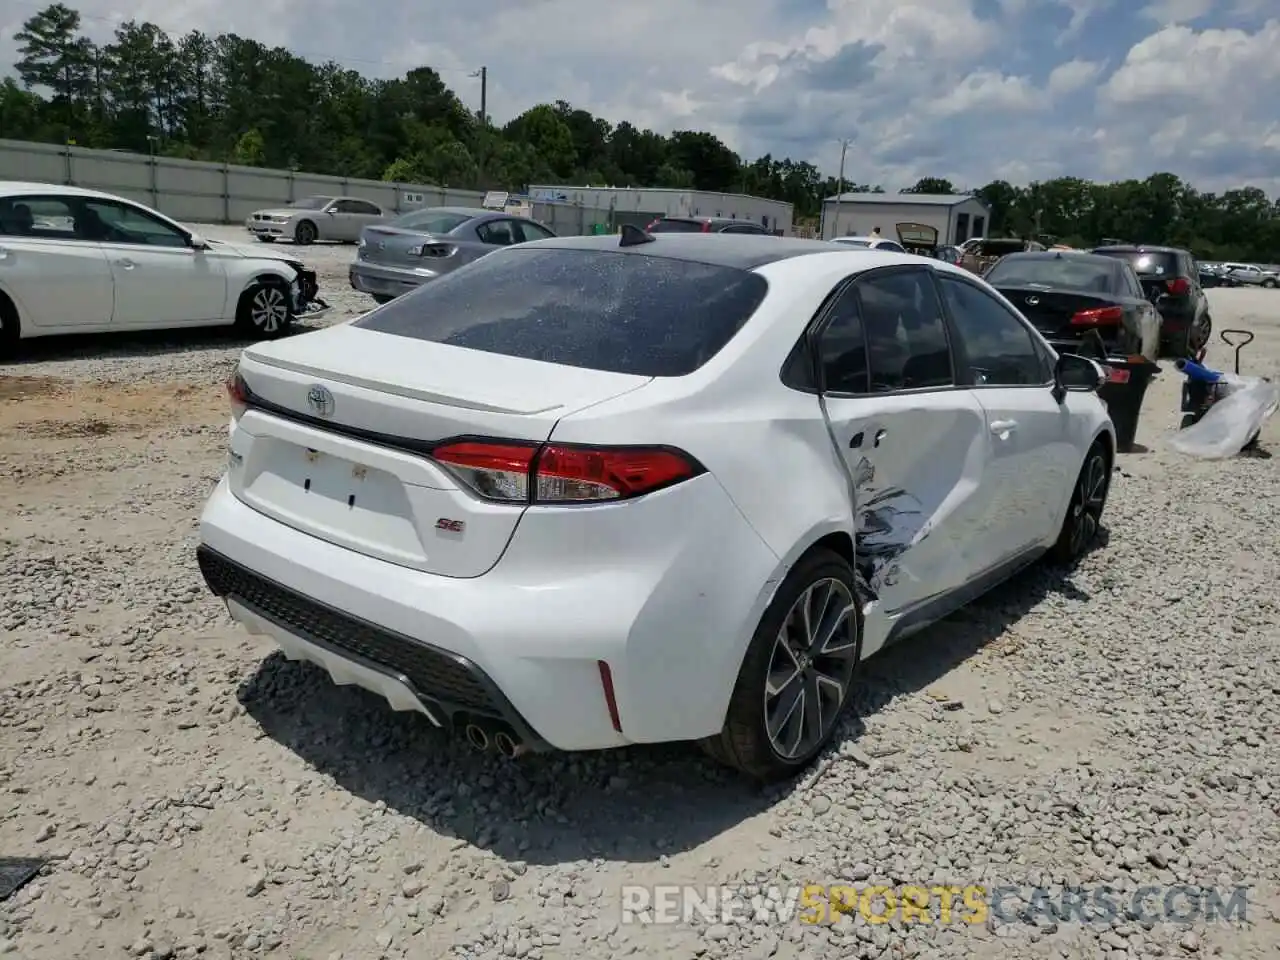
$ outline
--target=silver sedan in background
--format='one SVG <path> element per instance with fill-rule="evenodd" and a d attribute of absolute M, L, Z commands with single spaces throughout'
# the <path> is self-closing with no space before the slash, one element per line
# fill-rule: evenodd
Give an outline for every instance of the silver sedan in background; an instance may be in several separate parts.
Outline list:
<path fill-rule="evenodd" d="M 281 207 L 256 211 L 246 219 L 246 229 L 260 241 L 269 243 L 278 240 L 291 240 L 299 245 L 307 245 L 319 241 L 333 241 L 354 243 L 360 238 L 363 228 L 386 219 L 386 212 L 378 204 L 352 197 L 308 196 Z"/>
<path fill-rule="evenodd" d="M 554 233 L 535 221 L 498 211 L 460 207 L 434 207 L 412 211 L 386 223 L 366 228 L 360 238 L 357 258 L 349 268 L 349 280 L 354 289 L 371 295 L 380 303 L 385 303 L 435 277 L 447 273 L 503 247 L 555 237 Z"/>

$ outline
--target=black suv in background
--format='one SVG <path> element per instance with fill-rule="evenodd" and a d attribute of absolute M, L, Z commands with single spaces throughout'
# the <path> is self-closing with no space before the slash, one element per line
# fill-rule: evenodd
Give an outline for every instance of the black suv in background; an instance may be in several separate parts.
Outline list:
<path fill-rule="evenodd" d="M 1198 265 L 1189 251 L 1172 247 L 1137 245 L 1111 245 L 1094 248 L 1091 253 L 1123 259 L 1132 266 L 1142 285 L 1144 292 L 1155 305 L 1162 318 L 1161 339 L 1161 352 L 1175 357 L 1192 357 L 1208 342 L 1212 327 L 1208 302 L 1201 283 Z"/>

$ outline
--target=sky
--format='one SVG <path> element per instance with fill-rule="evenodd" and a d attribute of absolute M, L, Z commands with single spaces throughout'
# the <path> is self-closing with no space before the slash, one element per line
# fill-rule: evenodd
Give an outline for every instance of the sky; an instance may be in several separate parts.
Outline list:
<path fill-rule="evenodd" d="M 393 76 L 420 65 L 434 66 L 469 106 L 479 109 L 480 84 L 470 73 L 488 67 L 488 113 L 501 124 L 535 103 L 563 99 L 615 122 L 625 120 L 666 133 L 676 129 L 710 130 L 748 160 L 766 153 L 814 162 L 826 174 L 837 174 L 842 140 L 849 140 L 845 179 L 898 189 L 925 175 L 948 178 L 963 189 L 1001 178 L 1017 184 L 1064 175 L 1108 181 L 1170 170 L 1205 191 L 1252 184 L 1277 197 L 1280 187 L 1280 0 L 611 0 L 359 0 L 66 0 L 83 14 L 86 33 L 103 43 L 123 18 L 149 19 L 174 35 L 193 29 L 239 33 L 316 60 L 332 59 L 368 75 Z M 21 21 L 44 5 L 40 0 L 0 0 L 0 65 L 15 60 L 13 35 Z"/>

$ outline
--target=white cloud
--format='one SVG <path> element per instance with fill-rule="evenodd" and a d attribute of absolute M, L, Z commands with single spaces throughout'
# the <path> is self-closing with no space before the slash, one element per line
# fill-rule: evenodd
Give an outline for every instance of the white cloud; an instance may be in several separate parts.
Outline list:
<path fill-rule="evenodd" d="M 1154 0 L 1141 11 L 1145 16 L 1161 25 L 1171 25 L 1196 20 L 1211 12 L 1214 5 L 1213 0 Z"/>
<path fill-rule="evenodd" d="M 1102 72 L 1103 65 L 1098 62 L 1076 59 L 1060 64 L 1051 71 L 1047 83 L 1047 90 L 1052 96 L 1057 96 L 1074 93 L 1092 85 Z"/>

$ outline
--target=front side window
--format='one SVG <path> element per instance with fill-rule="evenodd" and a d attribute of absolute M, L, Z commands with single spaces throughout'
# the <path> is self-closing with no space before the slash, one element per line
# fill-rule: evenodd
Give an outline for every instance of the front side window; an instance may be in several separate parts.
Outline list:
<path fill-rule="evenodd" d="M 77 235 L 82 238 L 102 242 L 132 244 L 163 247 L 188 247 L 188 237 L 174 227 L 131 205 L 105 200 L 86 200 L 77 212 L 75 223 Z"/>
<path fill-rule="evenodd" d="M 750 319 L 768 292 L 768 284 L 760 274 L 740 269 L 635 253 L 532 246 L 520 246 L 494 252 L 430 282 L 357 320 L 354 326 L 405 337 L 513 357 L 610 372 L 643 376 L 683 376 L 696 370 L 718 353 Z"/>
<path fill-rule="evenodd" d="M 1043 384 L 1045 377 L 1041 357 L 1026 326 L 996 299 L 972 284 L 945 276 L 938 276 L 938 282 L 958 339 L 957 347 L 967 358 L 970 376 L 967 386 L 1026 386 Z"/>
<path fill-rule="evenodd" d="M 877 392 L 946 387 L 954 384 L 952 358 L 940 304 L 929 272 L 913 269 L 873 274 L 857 283 L 862 321 L 865 327 L 871 392 Z"/>

